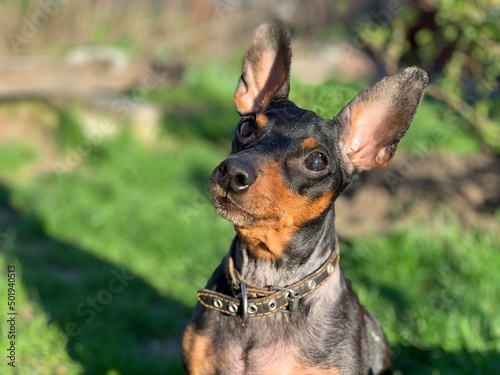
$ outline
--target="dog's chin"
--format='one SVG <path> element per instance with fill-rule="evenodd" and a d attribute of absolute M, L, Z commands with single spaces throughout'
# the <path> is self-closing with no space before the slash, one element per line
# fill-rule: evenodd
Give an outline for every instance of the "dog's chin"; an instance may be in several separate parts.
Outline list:
<path fill-rule="evenodd" d="M 240 227 L 247 227 L 253 224 L 257 219 L 251 214 L 247 212 L 233 202 L 228 198 L 224 196 L 216 196 L 212 198 L 212 203 L 215 208 L 217 213 L 223 218 L 234 224 L 235 226 Z"/>

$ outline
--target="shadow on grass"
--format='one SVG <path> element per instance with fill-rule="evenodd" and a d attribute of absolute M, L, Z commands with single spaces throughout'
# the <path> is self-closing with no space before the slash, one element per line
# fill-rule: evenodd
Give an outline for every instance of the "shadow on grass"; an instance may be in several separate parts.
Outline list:
<path fill-rule="evenodd" d="M 176 374 L 181 373 L 180 356 L 180 336 L 189 316 L 189 310 L 181 304 L 159 293 L 130 269 L 103 261 L 75 245 L 52 238 L 44 232 L 43 223 L 35 217 L 23 214 L 11 206 L 8 189 L 0 184 L 0 226 L 15 236 L 12 247 L 7 252 L 9 262 L 17 264 L 22 283 L 35 303 L 40 303 L 48 316 L 68 338 L 67 351 L 72 358 L 83 365 L 85 374 L 121 373 Z M 101 251 L 107 251 L 104 243 Z"/>

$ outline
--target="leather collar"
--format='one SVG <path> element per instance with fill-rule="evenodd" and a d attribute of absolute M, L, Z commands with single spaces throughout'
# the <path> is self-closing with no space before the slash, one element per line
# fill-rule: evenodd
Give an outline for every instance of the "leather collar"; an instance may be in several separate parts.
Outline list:
<path fill-rule="evenodd" d="M 278 286 L 268 286 L 264 288 L 253 286 L 243 280 L 239 274 L 234 268 L 233 260 L 230 254 L 226 258 L 225 263 L 227 280 L 233 291 L 234 297 L 205 288 L 197 292 L 197 298 L 200 303 L 207 308 L 218 311 L 224 314 L 236 316 L 238 315 L 245 319 L 248 317 L 266 316 L 278 312 L 287 312 L 292 313 L 296 311 L 298 307 L 299 300 L 315 291 L 332 275 L 338 264 L 339 256 L 338 241 L 332 253 L 326 261 L 314 272 L 296 283 L 284 287 Z"/>

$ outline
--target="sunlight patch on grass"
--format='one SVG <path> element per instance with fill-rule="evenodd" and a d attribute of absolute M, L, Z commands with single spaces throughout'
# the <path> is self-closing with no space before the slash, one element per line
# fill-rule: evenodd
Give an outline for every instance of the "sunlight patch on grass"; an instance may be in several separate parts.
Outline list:
<path fill-rule="evenodd" d="M 499 242 L 498 234 L 490 230 L 471 228 L 466 230 L 457 223 L 437 220 L 432 223 L 413 223 L 411 227 L 402 227 L 388 235 L 355 240 L 344 247 L 342 265 L 346 274 L 351 280 L 361 300 L 380 320 L 391 343 L 397 348 L 413 347 L 423 351 L 458 353 L 463 350 L 469 353 L 495 351 L 500 352 L 500 336 L 497 328 L 500 324 L 500 318 L 493 307 L 500 297 L 500 285 L 497 270 L 500 265 L 500 255 L 497 251 Z M 421 361 L 421 366 L 433 366 L 434 361 L 430 358 Z M 404 356 L 399 359 L 399 366 L 409 366 Z M 417 363 L 413 357 L 413 366 Z M 461 367 L 450 366 L 457 369 Z"/>
<path fill-rule="evenodd" d="M 21 143 L 17 142 L 0 145 L 0 173 L 3 173 L 15 171 L 36 160 L 37 156 L 36 152 L 30 147 Z"/>

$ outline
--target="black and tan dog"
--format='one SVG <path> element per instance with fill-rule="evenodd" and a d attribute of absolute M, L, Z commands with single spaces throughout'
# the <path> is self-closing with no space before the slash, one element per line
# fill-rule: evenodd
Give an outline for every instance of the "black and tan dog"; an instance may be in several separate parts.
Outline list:
<path fill-rule="evenodd" d="M 360 303 L 338 266 L 339 251 L 334 226 L 334 201 L 359 171 L 386 165 L 409 126 L 423 95 L 428 79 L 425 72 L 417 68 L 408 68 L 379 82 L 375 86 L 360 93 L 334 119 L 324 119 L 310 111 L 299 108 L 288 99 L 291 52 L 289 34 L 280 22 L 259 26 L 244 61 L 243 70 L 235 95 L 235 103 L 241 119 L 236 129 L 231 155 L 214 170 L 210 180 L 210 189 L 213 203 L 219 215 L 233 223 L 237 234 L 228 255 L 216 270 L 205 288 L 199 292 L 195 315 L 185 331 L 183 342 L 183 355 L 185 372 L 192 375 L 287 374 L 382 374 L 391 372 L 391 361 L 388 345 L 379 323 Z"/>

